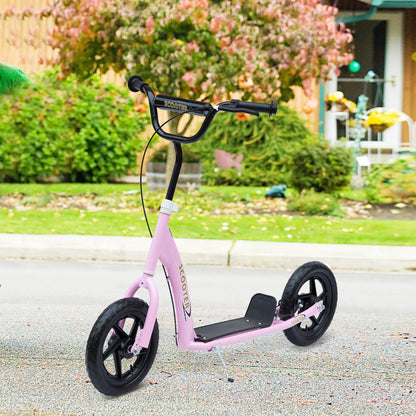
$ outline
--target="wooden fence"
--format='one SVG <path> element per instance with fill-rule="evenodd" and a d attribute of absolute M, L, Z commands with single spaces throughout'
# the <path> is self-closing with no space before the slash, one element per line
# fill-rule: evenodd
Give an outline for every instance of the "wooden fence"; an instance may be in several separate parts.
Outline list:
<path fill-rule="evenodd" d="M 54 55 L 54 51 L 46 43 L 48 29 L 53 25 L 51 19 L 43 19 L 41 22 L 34 18 L 27 18 L 23 20 L 13 17 L 4 20 L 0 20 L 0 61 L 16 66 L 31 75 L 45 68 L 40 62 L 40 58 L 52 59 Z M 13 7 L 20 11 L 32 6 L 36 10 L 47 6 L 47 0 L 0 0 L 0 9 L 4 10 Z M 29 42 L 34 46 L 29 46 Z"/>

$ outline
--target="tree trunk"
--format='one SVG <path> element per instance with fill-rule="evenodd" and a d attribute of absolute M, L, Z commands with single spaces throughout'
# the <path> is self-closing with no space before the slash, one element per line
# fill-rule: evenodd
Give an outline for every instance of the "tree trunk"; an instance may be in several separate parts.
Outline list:
<path fill-rule="evenodd" d="M 184 135 L 192 123 L 193 117 L 191 114 L 189 117 L 189 119 L 182 130 L 179 132 L 179 124 L 182 117 L 177 115 L 181 113 L 179 113 L 168 109 L 168 120 L 172 119 L 167 125 L 168 129 L 167 129 L 170 133 L 178 135 Z M 169 184 L 171 173 L 172 173 L 176 157 L 173 142 L 169 142 L 167 155 L 166 168 L 166 172 L 165 181 L 167 187 Z"/>
<path fill-rule="evenodd" d="M 169 142 L 168 146 L 166 166 L 165 181 L 166 186 L 168 186 L 173 169 L 175 161 L 176 155 L 175 157 L 175 152 L 173 142 Z M 168 119 L 174 117 L 172 121 L 167 124 L 169 131 L 173 134 L 178 134 L 179 121 L 181 117 L 175 117 L 178 113 L 174 111 L 168 110 Z"/>

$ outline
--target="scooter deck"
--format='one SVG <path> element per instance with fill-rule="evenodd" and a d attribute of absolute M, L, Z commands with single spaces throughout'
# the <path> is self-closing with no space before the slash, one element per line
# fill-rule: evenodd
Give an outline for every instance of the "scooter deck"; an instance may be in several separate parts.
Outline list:
<path fill-rule="evenodd" d="M 197 337 L 196 341 L 204 342 L 208 342 L 228 335 L 260 328 L 264 328 L 271 325 L 275 316 L 277 301 L 273 296 L 262 294 L 255 294 L 252 298 L 244 317 L 225 321 L 199 327 L 195 329 Z"/>

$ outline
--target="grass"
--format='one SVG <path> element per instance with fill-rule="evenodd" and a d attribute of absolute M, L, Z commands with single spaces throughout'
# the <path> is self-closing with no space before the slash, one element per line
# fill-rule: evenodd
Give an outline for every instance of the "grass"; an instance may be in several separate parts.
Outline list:
<path fill-rule="evenodd" d="M 0 183 L 0 194 L 11 194 L 18 193 L 30 196 L 38 195 L 47 193 L 68 194 L 85 194 L 89 193 L 93 194 L 102 195 L 117 194 L 122 195 L 124 192 L 139 189 L 139 184 L 95 184 L 73 183 L 41 184 L 20 184 Z M 253 197 L 265 194 L 267 187 L 247 187 L 227 186 L 221 187 L 203 186 L 199 189 L 202 193 L 217 197 L 228 199 L 236 195 L 244 197 Z M 180 191 L 177 193 L 181 196 L 188 194 Z M 143 189 L 147 190 L 146 185 Z"/>
<path fill-rule="evenodd" d="M 133 189 L 138 189 L 138 185 L 118 184 L 88 184 L 68 183 L 46 184 L 31 184 L 9 183 L 0 183 L 0 194 L 10 194 L 19 193 L 27 195 L 38 195 L 44 193 L 82 194 L 91 193 L 102 195 L 113 193 L 118 193 L 122 194 L 125 191 Z"/>
<path fill-rule="evenodd" d="M 170 224 L 172 232 L 177 238 L 195 238 L 291 242 L 386 245 L 415 245 L 416 225 L 414 221 L 396 220 L 369 220 L 281 215 L 244 215 L 237 212 L 231 215 L 213 214 L 221 203 L 235 201 L 249 203 L 264 196 L 265 188 L 247 187 L 204 187 L 196 194 L 178 193 L 177 201 L 181 207 L 179 213 L 174 214 Z M 99 195 L 107 204 L 110 199 L 118 200 L 123 197 L 125 191 L 138 190 L 138 185 L 94 184 L 53 184 L 49 185 L 15 184 L 0 184 L 0 194 L 24 194 L 32 204 L 32 208 L 21 210 L 0 208 L 0 230 L 4 233 L 49 234 L 64 234 L 149 236 L 142 211 L 138 194 L 129 195 L 131 206 L 128 211 L 110 209 L 100 210 L 58 209 L 44 209 L 54 193 L 71 194 L 84 194 L 91 193 Z M 155 210 L 163 198 L 162 194 L 145 193 L 145 199 L 149 201 L 150 210 L 149 218 L 153 230 L 158 216 Z"/>
<path fill-rule="evenodd" d="M 225 215 L 189 216 L 174 214 L 171 221 L 171 229 L 176 238 L 196 238 L 293 242 L 357 244 L 415 245 L 414 235 L 415 227 L 413 221 L 381 220 L 349 220 L 295 216 L 231 216 Z M 4 209 L 0 211 L 0 222 L 3 233 L 58 234 L 149 236 L 143 214 L 139 212 L 117 212 L 105 211 L 87 212 L 76 210 L 45 211 L 36 210 L 18 211 Z M 157 214 L 150 214 L 149 219 L 153 230 L 157 218 Z"/>

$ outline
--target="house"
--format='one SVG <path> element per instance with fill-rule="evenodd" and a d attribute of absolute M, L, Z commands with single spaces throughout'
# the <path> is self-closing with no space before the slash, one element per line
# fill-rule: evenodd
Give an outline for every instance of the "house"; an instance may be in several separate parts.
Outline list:
<path fill-rule="evenodd" d="M 320 2 L 338 7 L 337 21 L 343 22 L 351 29 L 354 39 L 353 43 L 349 46 L 359 64 L 352 68 L 355 72 L 351 71 L 349 67 L 342 67 L 340 75 L 320 88 L 319 131 L 335 144 L 341 137 L 350 135 L 349 142 L 354 140 L 354 136 L 345 124 L 346 114 L 335 114 L 325 109 L 325 96 L 336 91 L 342 91 L 347 99 L 357 102 L 359 95 L 364 94 L 368 99 L 367 109 L 381 107 L 402 112 L 402 123 L 398 123 L 384 132 L 379 134 L 369 131 L 360 146 L 368 149 L 368 153 L 378 153 L 374 161 L 381 161 L 380 155 L 387 154 L 391 155 L 410 146 L 416 147 L 416 127 L 414 123 L 416 114 L 416 0 L 329 0 Z"/>

